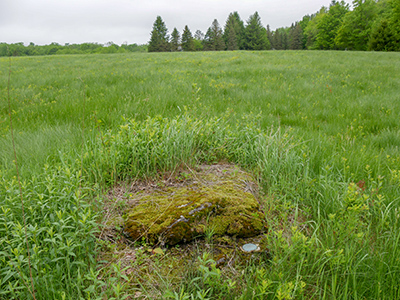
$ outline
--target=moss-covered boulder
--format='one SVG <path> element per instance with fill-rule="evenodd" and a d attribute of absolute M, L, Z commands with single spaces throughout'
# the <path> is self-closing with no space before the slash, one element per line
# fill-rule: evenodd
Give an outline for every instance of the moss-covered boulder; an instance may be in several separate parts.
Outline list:
<path fill-rule="evenodd" d="M 188 179 L 182 184 L 142 192 L 133 196 L 133 205 L 125 212 L 125 233 L 135 240 L 145 239 L 150 244 L 160 243 L 172 245 L 182 242 L 187 242 L 195 238 L 209 234 L 220 236 L 227 235 L 242 237 L 249 237 L 257 235 L 265 230 L 265 217 L 256 198 L 256 186 L 252 180 L 250 175 L 233 166 L 219 166 L 204 166 L 196 171 L 192 171 Z"/>

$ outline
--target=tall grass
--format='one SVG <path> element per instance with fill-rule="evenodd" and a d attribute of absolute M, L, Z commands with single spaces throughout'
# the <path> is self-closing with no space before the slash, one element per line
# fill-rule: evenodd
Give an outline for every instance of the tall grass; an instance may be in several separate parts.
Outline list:
<path fill-rule="evenodd" d="M 87 112 L 86 116 L 88 128 L 114 128 L 122 123 L 121 116 L 143 120 L 148 116 L 173 117 L 189 105 L 193 115 L 218 115 L 231 108 L 239 118 L 243 113 L 262 112 L 260 127 L 265 128 L 271 125 L 290 126 L 300 130 L 299 135 L 306 135 L 311 139 L 323 139 L 330 148 L 337 140 L 352 141 L 358 146 L 370 144 L 378 154 L 380 148 L 395 148 L 398 135 L 398 117 L 399 105 L 397 89 L 398 53 L 390 53 L 298 52 L 234 52 L 230 53 L 203 53 L 133 54 L 104 56 L 100 55 L 85 56 L 35 57 L 13 59 L 12 88 L 11 92 L 16 131 L 26 141 L 25 134 L 37 132 L 44 128 L 58 140 L 54 148 L 47 145 L 34 153 L 43 159 L 54 155 L 61 146 L 76 148 L 81 125 L 82 79 L 86 84 Z M 0 136 L 10 136 L 6 120 L 6 59 L 0 60 L 3 79 L 0 84 L 2 99 L 0 106 Z M 29 147 L 21 147 L 19 153 Z"/>
<path fill-rule="evenodd" d="M 208 275 L 202 267 L 213 262 L 206 257 L 195 266 L 187 281 L 182 281 L 181 289 L 168 291 L 164 297 L 187 296 L 240 299 L 399 299 L 399 261 L 400 141 L 400 105 L 398 89 L 400 61 L 397 53 L 315 52 L 272 52 L 134 54 L 13 58 L 10 95 L 17 156 L 20 165 L 22 189 L 26 210 L 27 230 L 37 299 L 121 298 L 130 285 L 117 286 L 112 276 L 104 276 L 97 260 L 97 211 L 101 209 L 101 190 L 123 180 L 156 177 L 181 165 L 227 161 L 239 164 L 257 175 L 264 192 L 264 204 L 270 212 L 268 241 L 271 257 L 243 269 L 243 281 L 212 269 Z M 30 283 L 18 184 L 13 161 L 7 102 L 8 61 L 0 58 L 0 288 L 0 298 L 17 299 L 32 297 L 26 285 Z M 211 276 L 214 280 L 196 284 L 201 276 Z M 119 266 L 115 264 L 112 274 L 124 276 Z M 82 122 L 85 126 L 85 139 L 82 146 Z M 85 116 L 82 115 L 82 102 L 85 97 Z"/>

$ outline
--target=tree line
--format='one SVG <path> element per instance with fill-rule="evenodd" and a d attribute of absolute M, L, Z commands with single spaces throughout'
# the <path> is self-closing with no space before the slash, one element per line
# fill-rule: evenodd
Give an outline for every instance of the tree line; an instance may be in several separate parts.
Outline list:
<path fill-rule="evenodd" d="M 120 46 L 111 42 L 105 44 L 93 43 L 69 44 L 61 45 L 57 43 L 52 43 L 49 45 L 36 45 L 32 42 L 27 46 L 22 43 L 16 43 L 10 44 L 4 43 L 0 43 L 0 56 L 27 56 L 48 55 L 71 54 L 86 54 L 101 53 L 105 54 L 110 53 L 142 52 L 147 52 L 147 45 L 128 44 L 126 43 Z"/>
<path fill-rule="evenodd" d="M 111 42 L 105 44 L 93 43 L 69 44 L 61 45 L 55 42 L 48 45 L 36 45 L 32 43 L 26 46 L 22 43 L 0 43 L 0 56 L 27 56 L 42 55 L 107 53 L 181 51 L 263 50 L 275 49 L 280 50 L 352 50 L 365 51 L 369 50 L 378 51 L 400 51 L 400 0 L 353 0 L 352 5 L 352 10 L 346 2 L 333 0 L 328 7 L 323 7 L 316 13 L 304 16 L 301 20 L 294 23 L 289 27 L 281 27 L 271 32 L 269 25 L 263 26 L 257 11 L 244 23 L 237 12 L 230 13 L 223 28 L 219 24 L 216 18 L 204 34 L 198 29 L 193 35 L 188 26 L 184 27 L 182 35 L 175 27 L 170 36 L 165 23 L 160 16 L 156 17 L 148 45 L 128 44 L 117 45 Z"/>
<path fill-rule="evenodd" d="M 297 21 L 289 27 L 284 27 L 271 31 L 269 25 L 263 27 L 258 11 L 250 16 L 245 25 L 237 12 L 230 13 L 223 29 L 215 18 L 205 34 L 198 29 L 193 36 L 188 26 L 184 27 L 182 34 L 175 27 L 170 36 L 164 20 L 158 15 L 154 23 L 148 47 L 148 52 L 181 51 L 212 51 L 235 50 L 267 50 L 271 49 L 282 50 L 343 50 L 372 51 L 400 51 L 400 0 L 353 0 L 351 10 L 350 5 L 343 1 L 333 0 L 328 7 L 323 7 L 316 13 L 304 16 L 301 21 Z"/>
<path fill-rule="evenodd" d="M 229 15 L 223 30 L 215 18 L 205 34 L 198 29 L 193 36 L 188 26 L 186 25 L 181 35 L 175 27 L 170 38 L 166 25 L 160 16 L 157 17 L 152 30 L 148 48 L 148 52 L 153 52 L 176 51 L 180 50 L 187 51 L 201 51 L 242 50 L 267 50 L 271 49 L 271 44 L 268 35 L 267 29 L 262 25 L 260 15 L 256 12 L 250 16 L 245 26 L 238 13 L 234 12 Z"/>

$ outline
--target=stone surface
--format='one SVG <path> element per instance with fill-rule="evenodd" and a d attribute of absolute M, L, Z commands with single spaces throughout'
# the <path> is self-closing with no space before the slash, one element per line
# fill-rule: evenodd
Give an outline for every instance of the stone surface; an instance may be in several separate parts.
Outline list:
<path fill-rule="evenodd" d="M 184 242 L 188 242 L 195 238 L 203 236 L 222 236 L 227 235 L 239 237 L 251 237 L 259 234 L 266 230 L 265 225 L 265 217 L 256 198 L 257 193 L 256 186 L 250 175 L 231 165 L 217 165 L 213 166 L 201 166 L 198 170 L 185 173 L 185 183 L 180 185 L 141 191 L 132 197 L 132 206 L 126 210 L 125 217 L 124 232 L 134 240 L 144 240 L 152 245 L 158 243 L 172 245 Z"/>

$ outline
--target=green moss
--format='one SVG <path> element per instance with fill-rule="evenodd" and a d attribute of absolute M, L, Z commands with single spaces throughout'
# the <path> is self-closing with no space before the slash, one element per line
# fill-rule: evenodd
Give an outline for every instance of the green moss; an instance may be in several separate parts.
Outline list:
<path fill-rule="evenodd" d="M 156 190 L 140 199 L 139 204 L 126 211 L 125 222 L 125 232 L 134 240 L 145 238 L 147 242 L 153 244 L 159 242 L 172 245 L 182 242 L 187 242 L 208 232 L 218 236 L 227 235 L 241 237 L 250 237 L 260 234 L 265 228 L 265 216 L 260 210 L 259 203 L 252 193 L 245 191 L 252 177 L 246 173 L 231 167 L 223 172 L 203 171 L 195 174 L 196 181 L 191 182 L 184 186 L 174 187 L 161 190 Z"/>

